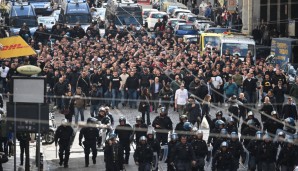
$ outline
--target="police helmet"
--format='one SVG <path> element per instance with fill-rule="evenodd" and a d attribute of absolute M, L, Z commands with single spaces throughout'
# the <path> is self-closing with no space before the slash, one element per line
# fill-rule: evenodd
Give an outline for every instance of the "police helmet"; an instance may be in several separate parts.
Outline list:
<path fill-rule="evenodd" d="M 196 133 L 197 136 L 202 137 L 203 137 L 203 131 L 202 130 L 198 130 Z"/>
<path fill-rule="evenodd" d="M 199 129 L 195 126 L 193 126 L 191 130 L 193 132 L 197 132 L 198 130 Z"/>
<path fill-rule="evenodd" d="M 100 107 L 99 110 L 99 112 L 104 112 L 105 114 L 106 111 L 104 107 Z"/>
<path fill-rule="evenodd" d="M 267 133 L 263 136 L 263 140 L 268 140 L 268 141 L 272 140 L 272 139 L 268 133 Z"/>
<path fill-rule="evenodd" d="M 263 134 L 261 131 L 257 131 L 256 134 L 256 138 L 260 140 L 262 138 Z"/>
<path fill-rule="evenodd" d="M 176 133 L 172 133 L 170 137 L 172 141 L 174 141 L 178 140 L 178 134 Z"/>
<path fill-rule="evenodd" d="M 247 122 L 247 125 L 250 126 L 255 126 L 255 121 L 253 119 L 249 119 Z"/>
<path fill-rule="evenodd" d="M 238 134 L 235 132 L 231 132 L 231 138 L 238 138 Z"/>
<path fill-rule="evenodd" d="M 234 121 L 235 121 L 233 117 L 229 117 L 228 120 L 229 123 L 234 123 Z"/>
<path fill-rule="evenodd" d="M 142 117 L 141 116 L 137 116 L 136 119 L 136 123 L 138 121 L 142 121 Z"/>
<path fill-rule="evenodd" d="M 67 125 L 68 124 L 68 120 L 66 119 L 62 119 L 61 124 L 62 125 Z"/>
<path fill-rule="evenodd" d="M 277 115 L 277 112 L 276 111 L 272 111 L 271 114 L 272 115 Z"/>
<path fill-rule="evenodd" d="M 126 122 L 126 118 L 123 116 L 122 115 L 119 119 L 119 123 L 121 123 L 123 120 L 125 124 Z"/>
<path fill-rule="evenodd" d="M 285 121 L 288 125 L 293 126 L 295 126 L 295 122 L 293 118 L 291 117 L 289 117 L 285 119 Z"/>
<path fill-rule="evenodd" d="M 225 123 L 225 122 L 221 120 L 217 120 L 215 123 L 215 127 L 218 128 L 219 128 L 220 125 L 224 125 Z"/>
<path fill-rule="evenodd" d="M 220 110 L 217 110 L 219 111 L 216 111 L 216 116 L 222 116 L 223 114 L 224 113 Z"/>
<path fill-rule="evenodd" d="M 249 111 L 247 115 L 250 116 L 254 116 L 253 112 L 251 111 Z"/>
<path fill-rule="evenodd" d="M 116 134 L 113 132 L 112 131 L 109 135 L 109 139 L 111 140 L 112 139 L 116 139 L 117 138 L 117 134 Z"/>
<path fill-rule="evenodd" d="M 220 130 L 220 135 L 227 135 L 228 133 L 226 129 L 224 128 Z"/>
<path fill-rule="evenodd" d="M 283 131 L 280 131 L 278 134 L 278 136 L 282 136 L 281 137 L 285 138 L 286 135 L 285 134 Z"/>
<path fill-rule="evenodd" d="M 258 140 L 262 139 L 263 134 L 262 131 L 257 131 L 256 134 L 256 136 Z"/>
<path fill-rule="evenodd" d="M 228 147 L 228 143 L 225 141 L 223 141 L 220 146 L 221 148 L 224 147 Z"/>
<path fill-rule="evenodd" d="M 139 142 L 143 141 L 147 141 L 147 138 L 145 136 L 141 136 L 139 140 Z"/>
<path fill-rule="evenodd" d="M 185 122 L 183 125 L 184 130 L 189 131 L 191 130 L 192 126 L 193 125 L 189 122 Z"/>
<path fill-rule="evenodd" d="M 106 107 L 104 107 L 107 112 L 109 109 L 110 109 L 107 105 Z"/>
<path fill-rule="evenodd" d="M 167 114 L 166 108 L 165 107 L 161 107 L 160 110 L 160 114 Z"/>
<path fill-rule="evenodd" d="M 99 121 L 97 119 L 93 117 L 89 117 L 87 120 L 87 123 L 90 124 L 95 124 Z"/>
<path fill-rule="evenodd" d="M 188 117 L 186 116 L 188 115 L 180 115 L 179 119 L 180 117 L 180 120 L 182 120 L 186 119 L 186 121 Z"/>
<path fill-rule="evenodd" d="M 149 130 L 147 131 L 147 135 L 154 135 L 154 133 L 155 133 L 153 129 L 151 130 Z"/>

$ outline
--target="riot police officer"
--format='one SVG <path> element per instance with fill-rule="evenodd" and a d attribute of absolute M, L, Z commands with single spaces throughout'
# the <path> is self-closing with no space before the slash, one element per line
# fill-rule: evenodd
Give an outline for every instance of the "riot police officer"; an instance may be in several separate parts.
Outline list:
<path fill-rule="evenodd" d="M 156 139 L 154 137 L 154 130 L 148 130 L 147 135 L 147 142 L 153 150 L 153 166 L 152 170 L 158 170 L 158 162 L 159 156 L 161 149 L 160 142 Z"/>
<path fill-rule="evenodd" d="M 171 133 L 170 137 L 170 141 L 168 143 L 168 154 L 166 162 L 167 162 L 167 170 L 170 171 L 175 171 L 175 167 L 174 169 L 173 165 L 171 165 L 170 160 L 169 160 L 171 152 L 176 145 L 177 145 L 178 141 L 178 134 L 174 132 L 172 133 Z"/>
<path fill-rule="evenodd" d="M 137 141 L 135 141 L 138 146 L 139 142 L 140 137 L 145 136 L 146 136 L 146 134 L 148 130 L 148 126 L 145 124 L 144 124 L 141 116 L 137 116 L 136 119 L 136 123 L 133 128 L 133 129 L 135 136 L 135 140 Z"/>
<path fill-rule="evenodd" d="M 139 166 L 139 171 L 151 171 L 151 166 L 153 158 L 153 150 L 149 144 L 147 144 L 147 138 L 145 136 L 141 136 L 143 137 L 140 137 L 138 146 L 137 146 L 133 156 L 134 158 L 135 163 Z"/>
<path fill-rule="evenodd" d="M 232 167 L 231 171 L 237 171 L 237 170 L 239 167 L 239 163 L 240 155 L 242 159 L 242 163 L 245 163 L 246 158 L 246 154 L 244 150 L 243 146 L 239 140 L 238 134 L 236 132 L 232 132 L 231 134 L 231 138 L 228 142 L 229 146 L 229 150 L 233 157 L 232 166 Z"/>
<path fill-rule="evenodd" d="M 203 132 L 200 130 L 199 129 L 196 133 L 196 134 L 191 143 L 191 145 L 193 148 L 195 155 L 196 164 L 192 169 L 192 171 L 204 171 L 205 161 L 205 157 L 207 156 L 208 150 L 207 144 L 205 140 L 203 140 Z"/>
<path fill-rule="evenodd" d="M 154 120 L 152 124 L 152 125 L 155 129 L 157 132 L 156 137 L 158 141 L 162 143 L 162 145 L 163 145 L 167 144 L 168 140 L 168 131 L 173 129 L 172 124 L 172 120 L 167 116 L 167 112 L 165 107 L 161 107 L 160 112 L 160 116 L 157 116 Z"/>
<path fill-rule="evenodd" d="M 267 171 L 273 170 L 275 169 L 275 165 L 277 153 L 277 149 L 275 144 L 272 141 L 272 139 L 268 133 L 263 136 L 263 142 L 261 143 L 260 154 L 260 161 L 262 161 L 262 170 Z"/>
<path fill-rule="evenodd" d="M 132 127 L 128 124 L 126 122 L 126 118 L 123 116 L 122 115 L 119 119 L 119 124 L 116 128 L 115 130 L 115 134 L 118 135 L 119 141 L 119 142 L 122 146 L 124 151 L 125 157 L 125 164 L 128 164 L 129 160 L 130 152 L 130 140 L 132 139 L 133 133 Z"/>
<path fill-rule="evenodd" d="M 226 125 L 226 129 L 229 135 L 230 134 L 233 132 L 234 132 L 238 133 L 238 129 L 236 124 L 238 124 L 234 121 L 236 120 L 232 117 L 229 117 L 227 121 L 228 123 Z"/>
<path fill-rule="evenodd" d="M 295 164 L 296 160 L 297 161 L 295 149 L 294 144 L 293 137 L 289 137 L 285 142 L 287 144 L 283 147 L 282 147 L 280 152 L 278 156 L 277 163 L 277 167 L 281 166 L 280 167 L 281 171 L 290 171 L 294 170 Z"/>
<path fill-rule="evenodd" d="M 195 153 L 191 145 L 188 143 L 187 142 L 187 136 L 185 135 L 181 135 L 180 142 L 172 149 L 170 160 L 172 166 L 173 164 L 177 171 L 190 171 L 193 165 L 194 167 L 196 163 Z"/>
<path fill-rule="evenodd" d="M 108 116 L 106 111 L 104 107 L 101 107 L 99 110 L 98 116 L 95 118 L 100 122 L 102 129 L 101 127 L 102 134 L 106 135 L 105 136 L 105 138 L 107 134 L 108 135 L 110 131 L 111 121 L 110 117 Z M 100 137 L 98 146 L 100 147 L 102 143 L 102 137 L 101 135 Z M 104 142 L 105 140 L 105 139 L 103 140 Z"/>
<path fill-rule="evenodd" d="M 216 116 L 217 117 L 212 120 L 212 125 L 213 125 L 212 127 L 213 129 L 216 124 L 217 120 L 223 120 L 221 121 L 226 122 L 226 118 L 224 117 L 223 116 L 223 112 L 220 110 L 218 110 L 218 112 L 217 110 L 215 114 Z"/>
<path fill-rule="evenodd" d="M 209 147 L 211 143 L 213 146 L 216 141 L 218 136 L 218 134 L 221 132 L 219 131 L 225 127 L 225 122 L 221 120 L 217 120 L 214 125 L 215 125 L 213 129 L 211 130 L 210 131 L 210 132 L 207 143 Z"/>
<path fill-rule="evenodd" d="M 281 122 L 278 117 L 278 115 L 276 111 L 272 111 L 271 113 L 271 117 L 266 120 L 263 126 L 263 128 L 264 126 L 263 131 L 266 131 L 272 135 L 274 135 L 278 129 L 282 129 L 283 128 L 283 124 Z"/>
<path fill-rule="evenodd" d="M 245 126 L 245 130 L 244 128 L 241 133 L 242 133 L 241 138 L 241 142 L 243 142 L 243 144 L 246 148 L 247 146 L 251 140 L 250 136 L 251 137 L 253 137 L 257 131 L 259 131 L 255 122 L 253 119 L 248 120 L 246 123 L 248 126 Z"/>
<path fill-rule="evenodd" d="M 262 163 L 260 159 L 260 150 L 259 150 L 261 147 L 263 133 L 261 131 L 257 131 L 255 134 L 255 139 L 251 140 L 246 148 L 248 148 L 247 149 L 249 153 L 248 168 L 250 171 L 261 170 L 262 170 Z"/>
<path fill-rule="evenodd" d="M 70 146 L 73 140 L 74 135 L 74 131 L 72 127 L 69 125 L 67 120 L 65 119 L 63 119 L 61 125 L 57 128 L 55 136 L 55 146 L 57 146 L 59 140 L 59 157 L 60 161 L 59 164 L 61 167 L 64 162 L 64 168 L 68 168 L 68 163 L 70 152 Z M 65 151 L 65 156 L 63 159 L 63 154 Z"/>
<path fill-rule="evenodd" d="M 216 153 L 212 161 L 212 171 L 216 171 L 214 170 L 221 171 L 231 171 L 232 167 L 232 162 L 231 162 L 233 158 L 232 154 L 229 152 L 228 148 L 228 144 L 225 140 L 224 142 L 222 142 L 220 146 L 220 150 Z"/>
<path fill-rule="evenodd" d="M 219 135 L 217 135 L 217 137 L 214 143 L 213 144 L 212 155 L 214 156 L 218 150 L 219 150 L 222 143 L 223 142 L 227 142 L 228 140 L 228 134 L 226 129 L 224 127 L 222 130 L 221 128 Z"/>
<path fill-rule="evenodd" d="M 180 118 L 180 122 L 176 124 L 175 130 L 178 134 L 180 137 L 180 133 L 181 135 L 184 130 L 185 132 L 184 127 L 184 123 L 187 122 L 187 115 L 180 115 L 179 120 Z"/>
<path fill-rule="evenodd" d="M 249 111 L 247 115 L 248 115 L 247 117 L 243 122 L 241 126 L 241 134 L 244 132 L 242 131 L 248 127 L 250 126 L 246 123 L 250 120 L 252 120 L 254 124 L 255 128 L 259 129 L 259 130 L 263 129 L 261 127 L 260 121 L 256 118 L 254 117 L 254 113 L 251 111 Z"/>
<path fill-rule="evenodd" d="M 123 153 L 123 149 L 120 143 L 116 140 L 117 136 L 115 133 L 110 133 L 109 135 L 109 139 L 107 140 L 106 145 L 104 151 L 104 159 L 106 166 L 106 171 L 119 171 L 124 169 L 124 165 L 123 167 L 124 162 Z"/>
<path fill-rule="evenodd" d="M 84 136 L 84 140 L 83 145 L 84 145 L 85 161 L 85 167 L 88 167 L 89 165 L 89 160 L 90 148 L 92 151 L 92 156 L 93 164 L 97 164 L 96 163 L 97 152 L 96 143 L 100 143 L 99 131 L 95 126 L 98 122 L 96 118 L 93 118 L 91 117 L 87 119 L 87 126 L 82 128 L 80 131 L 79 138 L 79 145 L 82 146 L 82 140 Z"/>
<path fill-rule="evenodd" d="M 295 134 L 296 132 L 296 130 L 295 125 L 296 127 L 295 120 L 291 117 L 289 117 L 285 119 L 284 122 L 284 131 L 288 134 Z"/>

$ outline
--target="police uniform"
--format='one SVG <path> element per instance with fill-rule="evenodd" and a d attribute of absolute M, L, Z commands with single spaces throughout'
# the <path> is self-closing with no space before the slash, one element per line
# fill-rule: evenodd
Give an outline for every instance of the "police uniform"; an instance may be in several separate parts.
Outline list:
<path fill-rule="evenodd" d="M 138 146 L 137 146 L 133 156 L 134 157 L 134 161 L 139 164 L 139 171 L 151 171 L 151 166 L 153 159 L 153 150 L 149 144 L 140 142 Z"/>
<path fill-rule="evenodd" d="M 139 144 L 139 140 L 141 136 L 146 136 L 147 130 L 148 130 L 148 126 L 146 124 L 142 123 L 138 124 L 136 123 L 134 126 L 134 130 L 136 143 L 137 145 Z"/>
<path fill-rule="evenodd" d="M 277 165 L 281 167 L 281 171 L 290 171 L 294 170 L 294 169 L 297 159 L 295 148 L 294 144 L 288 144 L 283 147 L 282 148 L 278 156 Z"/>
<path fill-rule="evenodd" d="M 204 171 L 205 161 L 204 162 L 206 155 L 207 157 L 208 151 L 208 149 L 206 141 L 201 139 L 201 140 L 196 138 L 192 140 L 191 145 L 193 148 L 195 155 L 196 163 L 195 167 L 192 168 L 192 171 L 198 171 L 196 170 L 203 171 Z"/>
<path fill-rule="evenodd" d="M 179 142 L 173 149 L 171 153 L 172 153 L 171 155 L 170 162 L 174 164 L 177 171 L 190 171 L 192 166 L 191 165 L 191 161 L 195 161 L 195 155 L 193 149 L 191 145 L 187 143 L 181 143 Z"/>
<path fill-rule="evenodd" d="M 147 140 L 148 146 L 149 144 L 152 149 L 154 154 L 152 155 L 154 155 L 153 160 L 153 168 L 156 168 L 154 169 L 152 170 L 158 170 L 158 161 L 161 148 L 160 143 L 157 139 L 156 140 L 152 134 L 152 138 L 148 136 L 148 133 L 147 135 Z"/>
<path fill-rule="evenodd" d="M 115 130 L 115 134 L 117 134 L 119 139 L 119 142 L 123 148 L 125 156 L 125 164 L 128 164 L 130 153 L 130 144 L 131 136 L 133 136 L 133 134 L 132 127 L 128 124 L 125 123 L 124 125 L 118 125 Z M 121 118 L 118 120 L 121 121 Z M 123 121 L 126 122 L 124 119 Z"/>
<path fill-rule="evenodd" d="M 251 140 L 248 145 L 247 148 L 247 149 L 249 152 L 249 158 L 248 165 L 248 169 L 252 171 L 258 170 L 262 170 L 262 163 L 260 159 L 260 149 L 259 151 L 262 141 L 258 140 Z"/>
<path fill-rule="evenodd" d="M 71 126 L 65 125 L 61 125 L 57 128 L 55 136 L 55 145 L 57 145 L 59 139 L 59 158 L 60 160 L 59 165 L 61 166 L 63 163 L 64 161 L 64 167 L 68 167 L 68 163 L 70 152 L 70 146 L 72 142 L 72 137 L 73 139 L 74 132 Z M 63 154 L 65 151 L 65 156 L 63 160 Z"/>
<path fill-rule="evenodd" d="M 170 130 L 174 129 L 173 128 L 172 124 L 172 120 L 167 116 L 163 115 L 161 116 L 157 116 L 154 120 L 152 124 L 152 125 L 155 129 L 157 132 L 156 136 L 157 140 L 161 142 L 163 144 L 161 145 L 167 144 L 168 140 L 168 133 L 165 131 Z M 159 125 L 159 127 L 156 126 Z"/>
<path fill-rule="evenodd" d="M 242 159 L 242 163 L 245 163 L 246 155 L 245 151 L 244 150 L 243 146 L 239 140 L 238 139 L 236 140 L 232 140 L 228 141 L 229 147 L 229 152 L 232 154 L 233 158 L 231 171 L 237 171 L 237 170 L 239 167 L 239 160 L 241 155 Z"/>
<path fill-rule="evenodd" d="M 277 153 L 277 149 L 276 145 L 272 142 L 271 141 L 267 142 L 265 141 L 261 143 L 260 148 L 260 161 L 262 161 L 262 170 L 267 171 L 267 170 L 270 171 L 275 169 L 275 165 Z"/>
<path fill-rule="evenodd" d="M 92 156 L 93 164 L 96 164 L 96 160 L 97 152 L 96 143 L 100 143 L 99 131 L 97 128 L 91 127 L 85 127 L 81 129 L 79 136 L 79 144 L 81 147 L 82 143 L 83 136 L 85 141 L 83 143 L 84 147 L 85 159 L 85 166 L 88 167 L 89 165 L 89 160 L 90 148 L 92 151 Z"/>
<path fill-rule="evenodd" d="M 123 170 L 123 165 L 124 161 L 123 156 L 123 149 L 120 143 L 116 141 L 115 142 L 111 144 L 107 144 L 105 147 L 104 152 L 104 160 L 106 164 L 106 171 L 118 171 Z"/>
<path fill-rule="evenodd" d="M 173 149 L 177 144 L 178 143 L 177 140 L 174 141 L 172 140 L 168 142 L 168 151 L 167 162 L 166 160 L 167 164 L 167 170 L 170 171 L 175 171 L 174 167 L 172 166 L 169 159 L 170 157 L 170 155 Z"/>
<path fill-rule="evenodd" d="M 214 157 L 212 161 L 212 171 L 216 171 L 214 170 L 221 171 L 231 171 L 232 167 L 232 162 L 230 162 L 234 159 L 233 158 L 232 154 L 228 151 L 228 149 L 225 151 L 221 150 L 217 151 L 217 152 Z"/>

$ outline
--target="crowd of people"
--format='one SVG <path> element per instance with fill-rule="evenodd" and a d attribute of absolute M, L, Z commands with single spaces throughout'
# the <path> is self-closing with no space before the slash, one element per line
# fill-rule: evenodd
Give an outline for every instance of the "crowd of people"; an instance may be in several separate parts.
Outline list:
<path fill-rule="evenodd" d="M 298 119 L 295 101 L 298 101 L 298 79 L 290 88 L 283 69 L 277 65 L 267 64 L 263 59 L 253 62 L 252 53 L 248 52 L 244 60 L 227 52 L 221 56 L 217 53 L 208 51 L 200 52 L 197 42 L 184 42 L 182 38 L 174 39 L 171 29 L 165 29 L 153 38 L 148 34 L 144 28 L 138 30 L 133 26 L 129 26 L 124 30 L 117 28 L 114 24 L 110 25 L 102 37 L 96 24 L 91 24 L 85 32 L 79 24 L 69 28 L 65 25 L 58 24 L 54 25 L 50 32 L 45 26 L 40 26 L 34 35 L 30 35 L 29 28 L 24 24 L 19 34 L 39 53 L 30 56 L 3 60 L 0 70 L 1 74 L 0 79 L 4 96 L 12 94 L 11 81 L 13 76 L 20 75 L 17 71 L 17 67 L 24 65 L 34 65 L 40 67 L 43 71 L 37 75 L 45 77 L 48 88 L 47 95 L 47 103 L 53 103 L 56 107 L 66 118 L 58 129 L 55 139 L 55 144 L 60 146 L 59 155 L 61 166 L 68 167 L 70 144 L 73 135 L 73 131 L 69 124 L 74 117 L 74 126 L 87 118 L 87 126 L 81 129 L 79 139 L 80 145 L 84 146 L 85 158 L 85 166 L 89 167 L 89 155 L 92 148 L 92 161 L 96 165 L 97 146 L 104 147 L 105 162 L 107 170 L 123 170 L 124 164 L 128 164 L 130 155 L 130 145 L 133 140 L 137 144 L 133 157 L 140 170 L 158 170 L 158 161 L 161 156 L 161 145 L 168 145 L 169 149 L 167 160 L 169 170 L 204 170 L 206 163 L 211 162 L 212 170 L 237 170 L 239 166 L 247 161 L 249 170 L 271 170 L 279 167 L 282 171 L 293 170 L 297 166 L 298 148 L 298 137 L 295 127 Z M 133 126 L 127 124 L 125 116 L 120 118 L 115 130 L 108 129 L 108 126 L 115 125 L 111 111 L 112 109 L 130 108 L 141 113 Z M 106 127 L 109 137 L 106 142 L 99 135 L 99 129 L 92 127 L 99 122 Z M 203 138 L 203 132 L 199 129 L 205 120 L 208 124 L 211 130 L 207 142 Z M 210 112 L 212 108 L 221 108 L 228 104 L 228 113 L 229 117 L 225 118 L 222 111 Z M 180 123 L 173 123 L 171 117 L 175 116 L 179 112 Z M 149 116 L 152 112 L 161 114 L 151 121 Z M 29 142 L 28 135 L 20 135 L 19 139 Z M 88 106 L 90 113 L 85 113 Z M 261 120 L 257 119 L 256 115 L 261 116 Z M 153 126 L 154 131 L 147 128 Z M 168 141 L 168 131 L 171 135 Z M 208 150 L 211 145 L 214 149 Z"/>

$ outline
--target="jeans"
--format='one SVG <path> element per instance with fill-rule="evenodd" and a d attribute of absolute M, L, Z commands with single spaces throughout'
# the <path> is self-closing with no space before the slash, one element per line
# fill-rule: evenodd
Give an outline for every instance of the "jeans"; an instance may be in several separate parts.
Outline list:
<path fill-rule="evenodd" d="M 107 90 L 104 94 L 104 99 L 106 100 L 104 100 L 106 104 L 107 105 L 111 105 L 111 95 L 112 97 L 111 91 Z"/>
<path fill-rule="evenodd" d="M 56 95 L 56 105 L 58 109 L 63 109 L 64 108 L 63 99 L 63 95 Z"/>
<path fill-rule="evenodd" d="M 90 108 L 90 113 L 91 117 L 97 116 L 98 114 L 99 106 L 97 105 L 91 105 Z"/>
<path fill-rule="evenodd" d="M 150 125 L 151 124 L 150 119 L 150 106 L 149 104 L 146 108 L 146 110 L 142 112 L 142 119 L 144 124 L 145 122 L 145 114 L 147 116 L 146 120 L 147 118 L 147 125 Z"/>
<path fill-rule="evenodd" d="M 128 89 L 128 95 L 129 103 L 130 107 L 133 107 L 133 105 L 136 109 L 137 107 L 137 101 L 136 103 L 137 97 L 137 90 L 133 89 Z"/>
<path fill-rule="evenodd" d="M 79 115 L 80 113 L 81 121 L 84 121 L 84 107 L 76 107 L 74 108 L 75 110 L 75 122 L 77 125 L 78 121 Z"/>
<path fill-rule="evenodd" d="M 127 102 L 128 94 L 127 96 L 127 91 L 126 91 L 123 89 L 121 89 L 121 102 L 122 104 L 126 104 Z"/>
<path fill-rule="evenodd" d="M 119 98 L 120 100 L 120 93 L 119 89 L 112 89 L 112 107 L 118 107 L 118 105 L 120 101 Z"/>

